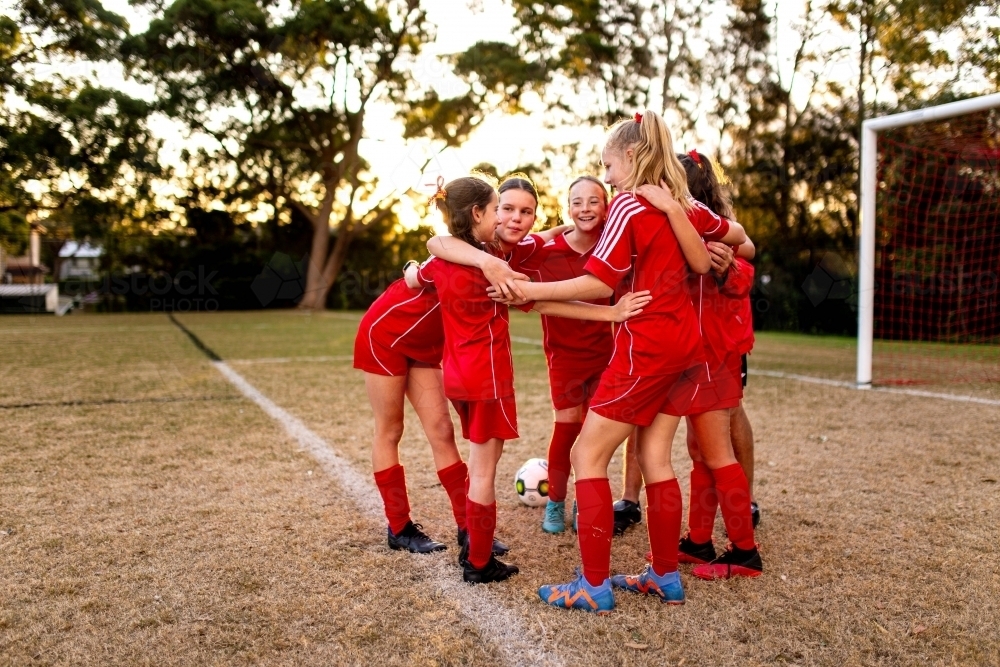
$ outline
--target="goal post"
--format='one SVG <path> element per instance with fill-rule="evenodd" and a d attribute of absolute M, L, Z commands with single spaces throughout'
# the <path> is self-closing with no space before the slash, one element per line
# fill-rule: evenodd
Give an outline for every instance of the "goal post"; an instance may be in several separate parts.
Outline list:
<path fill-rule="evenodd" d="M 1000 108 L 1000 93 L 997 93 L 922 109 L 874 118 L 864 121 L 862 129 L 860 159 L 860 224 L 858 306 L 859 310 L 856 378 L 857 388 L 871 388 L 873 379 L 873 365 L 876 271 L 876 240 L 877 236 L 876 203 L 878 192 L 878 141 L 880 133 L 890 130 L 923 123 L 943 120 L 992 109 Z"/>

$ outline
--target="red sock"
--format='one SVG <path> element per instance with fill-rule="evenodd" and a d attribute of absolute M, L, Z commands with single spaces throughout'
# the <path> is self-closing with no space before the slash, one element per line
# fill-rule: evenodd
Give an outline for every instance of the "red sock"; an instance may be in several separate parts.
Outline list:
<path fill-rule="evenodd" d="M 613 512 L 613 502 L 609 480 L 605 478 L 592 478 L 583 480 L 577 480 L 575 485 L 578 510 L 578 536 L 585 578 L 592 585 L 601 585 L 610 575 L 610 561 L 614 521 Z"/>
<path fill-rule="evenodd" d="M 727 532 L 730 540 L 735 546 L 741 549 L 753 549 L 756 545 L 752 524 L 749 491 L 747 480 L 741 466 L 737 463 L 732 464 L 712 471 L 720 505 Z"/>
<path fill-rule="evenodd" d="M 569 476 L 571 471 L 570 452 L 582 428 L 582 423 L 555 422 L 548 450 L 549 499 L 556 502 L 565 501 Z"/>
<path fill-rule="evenodd" d="M 690 493 L 689 516 L 688 522 L 691 540 L 696 543 L 703 543 L 711 541 L 719 502 L 712 471 L 702 462 L 695 461 L 690 478 Z"/>
<path fill-rule="evenodd" d="M 480 569 L 486 566 L 491 556 L 496 523 L 496 503 L 494 502 L 489 505 L 482 505 L 468 499 L 466 508 L 469 546 L 468 560 L 475 568 Z"/>
<path fill-rule="evenodd" d="M 467 528 L 466 517 L 466 482 L 468 478 L 468 469 L 465 462 L 460 461 L 452 465 L 437 471 L 438 477 L 450 500 L 453 512 L 458 528 L 463 530 Z"/>
<path fill-rule="evenodd" d="M 390 529 L 394 535 L 398 535 L 410 521 L 410 508 L 407 493 L 403 466 L 397 465 L 374 473 L 375 481 L 383 500 L 385 512 Z"/>
<path fill-rule="evenodd" d="M 647 506 L 647 528 L 652 555 L 653 570 L 659 576 L 677 570 L 678 560 L 677 552 L 683 513 L 682 498 L 679 484 L 676 478 L 659 482 L 646 486 Z"/>

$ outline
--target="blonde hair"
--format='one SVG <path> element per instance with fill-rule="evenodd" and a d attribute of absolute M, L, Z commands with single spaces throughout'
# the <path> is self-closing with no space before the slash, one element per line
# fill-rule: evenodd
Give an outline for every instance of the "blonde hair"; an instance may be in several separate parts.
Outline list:
<path fill-rule="evenodd" d="M 691 209 L 689 192 L 685 170 L 676 157 L 671 134 L 663 118 L 657 113 L 648 110 L 632 119 L 621 120 L 611 126 L 605 149 L 623 157 L 627 149 L 633 149 L 631 172 L 618 186 L 620 191 L 628 191 L 644 184 L 659 185 L 661 180 L 665 181 L 674 198 L 686 212 Z"/>

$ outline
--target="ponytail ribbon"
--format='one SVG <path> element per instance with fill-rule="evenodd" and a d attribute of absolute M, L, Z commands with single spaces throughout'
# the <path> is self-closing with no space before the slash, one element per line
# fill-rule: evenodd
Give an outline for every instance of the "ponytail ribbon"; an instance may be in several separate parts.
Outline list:
<path fill-rule="evenodd" d="M 701 157 L 696 149 L 692 149 L 688 154 L 699 167 L 701 166 L 702 162 Z"/>
<path fill-rule="evenodd" d="M 443 176 L 438 176 L 436 183 L 436 192 L 432 195 L 428 201 L 428 205 L 430 206 L 434 205 L 437 200 L 445 200 L 447 196 L 447 193 L 443 186 L 445 182 Z"/>
<path fill-rule="evenodd" d="M 641 123 L 643 117 L 641 113 L 637 112 L 636 112 L 634 117 L 634 121 L 637 123 Z"/>

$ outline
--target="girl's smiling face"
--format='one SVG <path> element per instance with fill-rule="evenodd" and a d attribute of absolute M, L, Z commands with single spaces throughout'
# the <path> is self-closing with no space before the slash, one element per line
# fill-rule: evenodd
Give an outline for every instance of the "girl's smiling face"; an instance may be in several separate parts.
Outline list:
<path fill-rule="evenodd" d="M 570 216 L 578 230 L 585 233 L 589 233 L 602 227 L 606 219 L 607 209 L 606 194 L 603 188 L 595 182 L 587 180 L 581 180 L 570 190 L 569 207 Z"/>
<path fill-rule="evenodd" d="M 492 243 L 496 237 L 496 231 L 499 221 L 497 213 L 498 209 L 498 197 L 494 191 L 489 203 L 484 209 L 473 208 L 473 216 L 475 220 L 472 232 L 475 238 L 482 243 Z"/>
<path fill-rule="evenodd" d="M 530 232 L 536 220 L 537 201 L 528 191 L 512 188 L 500 194 L 498 215 L 500 225 L 498 232 L 500 240 L 511 245 L 516 245 Z"/>

